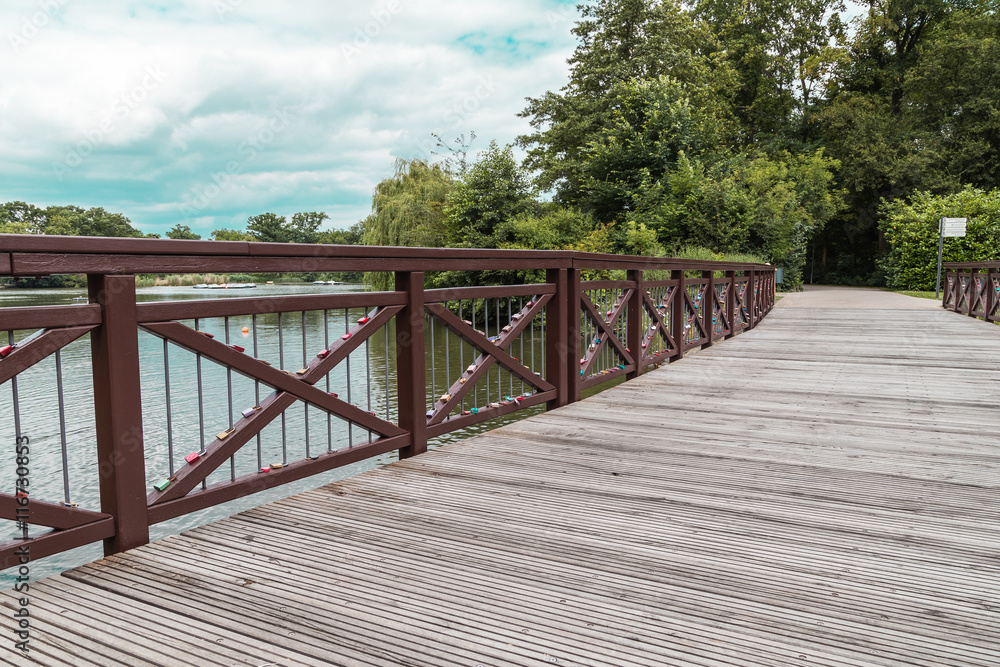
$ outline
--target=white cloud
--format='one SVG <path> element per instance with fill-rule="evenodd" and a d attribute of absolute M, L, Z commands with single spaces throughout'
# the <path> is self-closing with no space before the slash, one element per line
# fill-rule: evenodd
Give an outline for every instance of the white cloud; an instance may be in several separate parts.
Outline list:
<path fill-rule="evenodd" d="M 507 144 L 530 127 L 515 114 L 524 107 L 524 98 L 562 87 L 574 42 L 570 30 L 575 11 L 553 0 L 494 3 L 417 0 L 276 3 L 263 0 L 164 0 L 158 1 L 18 0 L 0 5 L 0 25 L 7 26 L 0 50 L 0 131 L 0 202 L 19 198 L 39 204 L 74 203 L 123 211 L 143 230 L 162 232 L 181 221 L 204 233 L 266 209 L 326 210 L 338 225 L 349 225 L 367 213 L 372 187 L 391 172 L 394 156 L 421 157 L 432 143 L 431 131 L 449 138 L 474 130 L 480 137 L 474 148 L 483 149 L 491 138 Z M 181 207 L 213 187 L 220 191 L 182 220 Z"/>

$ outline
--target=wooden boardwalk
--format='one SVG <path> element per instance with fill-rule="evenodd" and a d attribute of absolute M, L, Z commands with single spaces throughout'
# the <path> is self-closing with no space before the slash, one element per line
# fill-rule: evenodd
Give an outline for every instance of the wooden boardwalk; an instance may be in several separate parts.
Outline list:
<path fill-rule="evenodd" d="M 387 665 L 489 667 L 508 665 L 694 666 L 809 665 L 999 665 L 1000 656 L 1000 329 L 898 295 L 817 291 L 783 301 L 758 329 L 576 404 L 80 568 L 32 586 L 32 660 L 24 661 L 4 645 L 4 665 Z"/>

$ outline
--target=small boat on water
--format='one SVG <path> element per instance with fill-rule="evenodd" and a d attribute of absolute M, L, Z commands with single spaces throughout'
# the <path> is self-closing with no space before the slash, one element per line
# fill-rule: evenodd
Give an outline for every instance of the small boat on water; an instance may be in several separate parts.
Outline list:
<path fill-rule="evenodd" d="M 320 280 L 321 281 L 314 281 L 312 285 L 341 285 L 344 283 L 340 282 L 331 280 L 324 281 Z"/>
<path fill-rule="evenodd" d="M 87 301 L 89 297 L 85 296 L 77 296 L 72 298 L 73 301 Z"/>
<path fill-rule="evenodd" d="M 226 284 L 200 284 L 192 286 L 195 289 L 242 289 L 255 288 L 258 286 L 254 283 L 230 283 Z"/>

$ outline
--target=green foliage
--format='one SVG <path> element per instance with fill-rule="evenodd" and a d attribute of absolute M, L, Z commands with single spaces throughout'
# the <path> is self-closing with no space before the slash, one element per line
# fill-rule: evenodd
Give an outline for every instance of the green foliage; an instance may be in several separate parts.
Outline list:
<path fill-rule="evenodd" d="M 996 260 L 1000 251 L 1000 190 L 986 191 L 967 187 L 956 193 L 948 195 L 937 195 L 927 192 L 916 193 L 910 202 L 899 200 L 884 205 L 885 218 L 881 228 L 891 249 L 881 263 L 886 275 L 887 285 L 892 288 L 912 290 L 931 290 L 935 286 L 939 219 L 943 217 L 968 217 L 967 236 L 962 238 L 945 238 L 944 244 L 943 262 L 972 262 Z"/>
<path fill-rule="evenodd" d="M 201 236 L 195 233 L 186 225 L 182 225 L 178 223 L 170 230 L 166 234 L 167 237 L 171 239 L 184 240 L 200 240 Z"/>
<path fill-rule="evenodd" d="M 445 245 L 447 234 L 444 212 L 446 201 L 455 184 L 452 174 L 440 165 L 432 165 L 423 160 L 400 160 L 396 161 L 394 174 L 379 183 L 373 193 L 372 212 L 362 223 L 363 232 L 362 237 L 364 245 L 395 246 L 439 247 Z M 393 288 L 392 275 L 382 272 L 365 273 L 365 282 L 376 290 L 388 290 Z"/>
<path fill-rule="evenodd" d="M 515 247 L 514 220 L 520 216 L 536 212 L 538 207 L 534 199 L 529 177 L 513 158 L 512 149 L 508 147 L 501 148 L 492 141 L 489 148 L 480 155 L 478 160 L 469 170 L 464 179 L 455 186 L 448 196 L 445 217 L 451 246 L 489 248 Z"/>
<path fill-rule="evenodd" d="M 15 201 L 0 205 L 0 233 L 20 233 L 58 235 L 85 236 L 128 237 L 138 238 L 143 237 L 143 233 L 133 227 L 130 220 L 122 214 L 108 212 L 102 208 L 85 209 L 75 206 L 50 206 L 44 209 L 23 202 Z"/>
<path fill-rule="evenodd" d="M 221 241 L 253 241 L 256 239 L 251 235 L 244 231 L 223 228 L 221 229 L 213 230 L 211 233 L 212 240 Z"/>
<path fill-rule="evenodd" d="M 321 235 L 319 228 L 330 217 L 324 212 L 301 212 L 293 214 L 290 222 L 286 224 L 286 236 L 289 242 L 296 243 L 318 243 Z"/>
<path fill-rule="evenodd" d="M 346 229 L 333 229 L 319 232 L 316 242 L 324 244 L 343 245 L 357 245 L 362 244 L 364 230 L 362 221 Z"/>
<path fill-rule="evenodd" d="M 286 219 L 274 213 L 268 212 L 252 216 L 248 220 L 246 228 L 247 233 L 252 237 L 254 241 L 282 243 L 291 241 Z"/>

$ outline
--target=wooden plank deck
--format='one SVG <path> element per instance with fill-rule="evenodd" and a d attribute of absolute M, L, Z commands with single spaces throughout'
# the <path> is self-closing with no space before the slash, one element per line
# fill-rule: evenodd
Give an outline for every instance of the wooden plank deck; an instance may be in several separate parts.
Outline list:
<path fill-rule="evenodd" d="M 4 645 L 4 665 L 385 665 L 495 667 L 502 665 L 700 666 L 805 665 L 809 666 L 1000 665 L 1000 328 L 888 294 L 883 309 L 851 308 L 851 294 L 826 295 L 838 308 L 807 308 L 823 302 L 823 292 L 781 303 L 758 329 L 562 410 L 533 418 L 87 566 L 31 586 L 32 659 L 25 661 Z"/>

